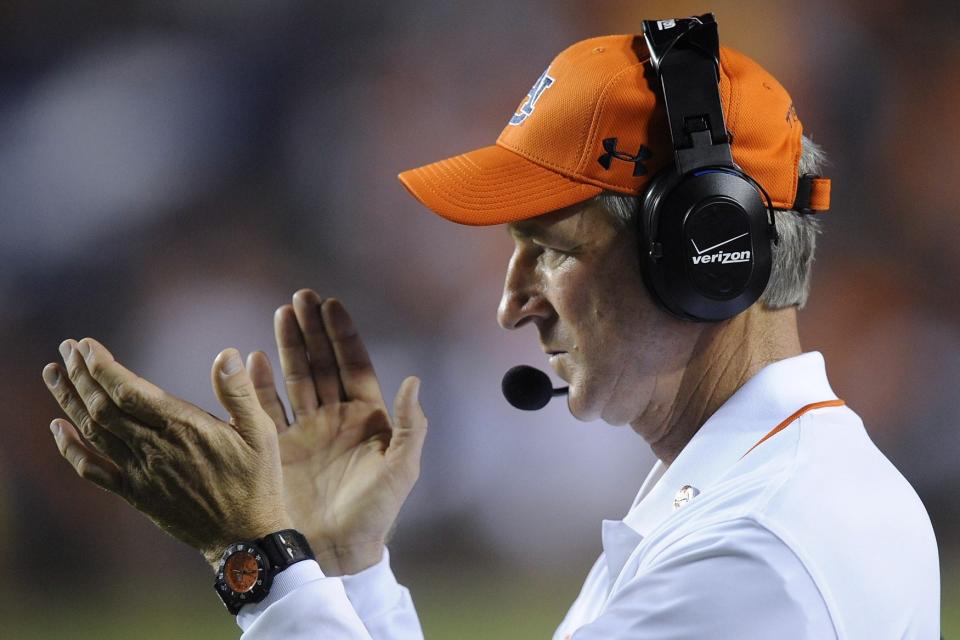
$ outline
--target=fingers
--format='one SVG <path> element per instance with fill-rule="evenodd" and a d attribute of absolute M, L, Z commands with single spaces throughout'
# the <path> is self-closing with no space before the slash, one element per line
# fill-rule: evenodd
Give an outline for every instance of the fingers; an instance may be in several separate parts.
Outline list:
<path fill-rule="evenodd" d="M 356 399 L 383 405 L 382 394 L 371 361 L 350 317 L 341 303 L 337 300 L 332 298 L 324 301 L 321 310 L 326 332 L 332 344 L 342 386 L 348 400 Z"/>
<path fill-rule="evenodd" d="M 120 384 L 119 379 L 116 375 L 109 375 L 106 366 L 113 362 L 113 358 L 105 348 L 88 337 L 78 343 L 70 338 L 59 345 L 69 377 L 93 421 L 128 443 L 139 438 L 142 432 L 149 431 L 139 418 L 144 417 L 131 410 L 135 408 L 130 392 L 132 384 Z M 84 423 L 80 424 L 86 437 L 87 433 Z"/>
<path fill-rule="evenodd" d="M 370 359 L 352 321 L 340 302 L 334 299 L 322 300 L 313 290 L 301 289 L 294 295 L 293 304 L 280 307 L 275 314 L 275 332 L 285 384 L 295 419 L 299 415 L 311 415 L 320 405 L 355 399 L 383 405 L 382 394 Z"/>
<path fill-rule="evenodd" d="M 211 378 L 214 391 L 220 402 L 232 418 L 231 424 L 244 441 L 251 445 L 261 440 L 264 424 L 269 417 L 262 408 L 252 381 L 245 368 L 239 353 L 235 348 L 229 348 L 224 350 L 215 358 L 211 373 Z"/>
<path fill-rule="evenodd" d="M 176 398 L 122 366 L 102 344 L 91 338 L 85 338 L 79 342 L 79 348 L 83 353 L 83 363 L 88 370 L 89 374 L 122 412 L 136 420 L 128 420 L 129 425 L 136 427 L 134 436 L 146 437 L 150 430 L 145 427 L 163 428 L 171 423 L 185 418 L 208 419 L 209 415 L 193 405 Z"/>
<path fill-rule="evenodd" d="M 316 387 L 311 373 L 305 344 L 293 308 L 288 304 L 277 309 L 274 316 L 274 329 L 286 391 L 295 420 L 299 417 L 314 414 L 319 406 Z"/>
<path fill-rule="evenodd" d="M 323 301 L 313 290 L 301 289 L 293 295 L 293 308 L 305 345 L 317 395 L 321 404 L 332 404 L 345 398 L 332 345 L 325 329 L 321 311 Z"/>
<path fill-rule="evenodd" d="M 76 389 L 60 366 L 51 362 L 43 369 L 43 378 L 50 392 L 67 415 L 80 429 L 87 441 L 98 451 L 118 463 L 125 462 L 132 454 L 130 448 L 118 437 L 99 424 L 91 415 Z M 115 416 L 106 416 L 105 420 L 111 421 L 118 418 Z M 105 398 L 103 390 L 95 392 Z M 100 411 L 106 411 L 105 407 Z"/>
<path fill-rule="evenodd" d="M 419 401 L 420 380 L 412 376 L 405 379 L 397 392 L 394 403 L 394 425 L 392 437 L 386 455 L 394 461 L 408 468 L 415 476 L 419 474 L 421 455 L 427 431 L 427 421 Z"/>
<path fill-rule="evenodd" d="M 90 481 L 107 490 L 122 495 L 122 477 L 119 469 L 114 463 L 91 449 L 85 444 L 74 426 L 65 420 L 53 420 L 50 426 L 59 450 L 61 454 L 75 470 L 80 477 Z"/>
<path fill-rule="evenodd" d="M 260 350 L 249 354 L 247 360 L 247 368 L 260 404 L 263 409 L 272 419 L 278 432 L 282 432 L 286 430 L 289 424 L 283 404 L 276 390 L 272 368 L 267 355 Z"/>

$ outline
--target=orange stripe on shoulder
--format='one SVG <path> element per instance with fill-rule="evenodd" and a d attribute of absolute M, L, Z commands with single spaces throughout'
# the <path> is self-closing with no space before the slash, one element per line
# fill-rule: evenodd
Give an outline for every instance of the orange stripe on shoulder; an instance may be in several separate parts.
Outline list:
<path fill-rule="evenodd" d="M 829 400 L 817 402 L 806 405 L 792 414 L 775 427 L 756 443 L 741 457 L 741 459 L 751 452 L 755 448 L 787 427 L 804 414 L 809 411 L 820 408 L 829 407 L 836 407 L 845 405 L 845 401 L 840 399 Z"/>

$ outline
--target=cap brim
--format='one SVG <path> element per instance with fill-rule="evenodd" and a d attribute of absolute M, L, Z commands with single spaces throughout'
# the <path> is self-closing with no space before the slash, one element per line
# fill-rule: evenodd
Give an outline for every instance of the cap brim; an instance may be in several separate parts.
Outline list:
<path fill-rule="evenodd" d="M 492 145 L 401 173 L 399 179 L 415 198 L 440 216 L 458 223 L 477 226 L 501 224 L 534 217 L 590 199 L 604 191 L 601 187 L 576 181 L 541 166 L 503 147 Z"/>

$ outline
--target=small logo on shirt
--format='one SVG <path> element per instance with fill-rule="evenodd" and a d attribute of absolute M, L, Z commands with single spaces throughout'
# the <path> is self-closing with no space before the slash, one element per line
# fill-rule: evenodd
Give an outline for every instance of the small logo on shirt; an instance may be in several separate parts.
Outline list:
<path fill-rule="evenodd" d="M 690 485 L 684 485 L 677 493 L 673 502 L 673 506 L 675 510 L 679 509 L 686 504 L 700 493 L 698 489 Z"/>
<path fill-rule="evenodd" d="M 537 103 L 544 91 L 554 84 L 555 79 L 548 75 L 549 66 L 540 76 L 531 88 L 522 104 L 510 119 L 508 124 L 514 126 L 521 125 L 533 112 Z"/>

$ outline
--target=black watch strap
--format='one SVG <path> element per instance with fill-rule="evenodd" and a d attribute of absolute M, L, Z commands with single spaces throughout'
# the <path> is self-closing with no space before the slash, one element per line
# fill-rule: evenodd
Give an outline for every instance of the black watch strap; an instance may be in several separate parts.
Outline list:
<path fill-rule="evenodd" d="M 304 560 L 313 559 L 314 555 L 305 536 L 293 529 L 289 529 L 273 533 L 256 541 L 270 561 L 271 573 L 275 575 L 291 565 Z"/>

